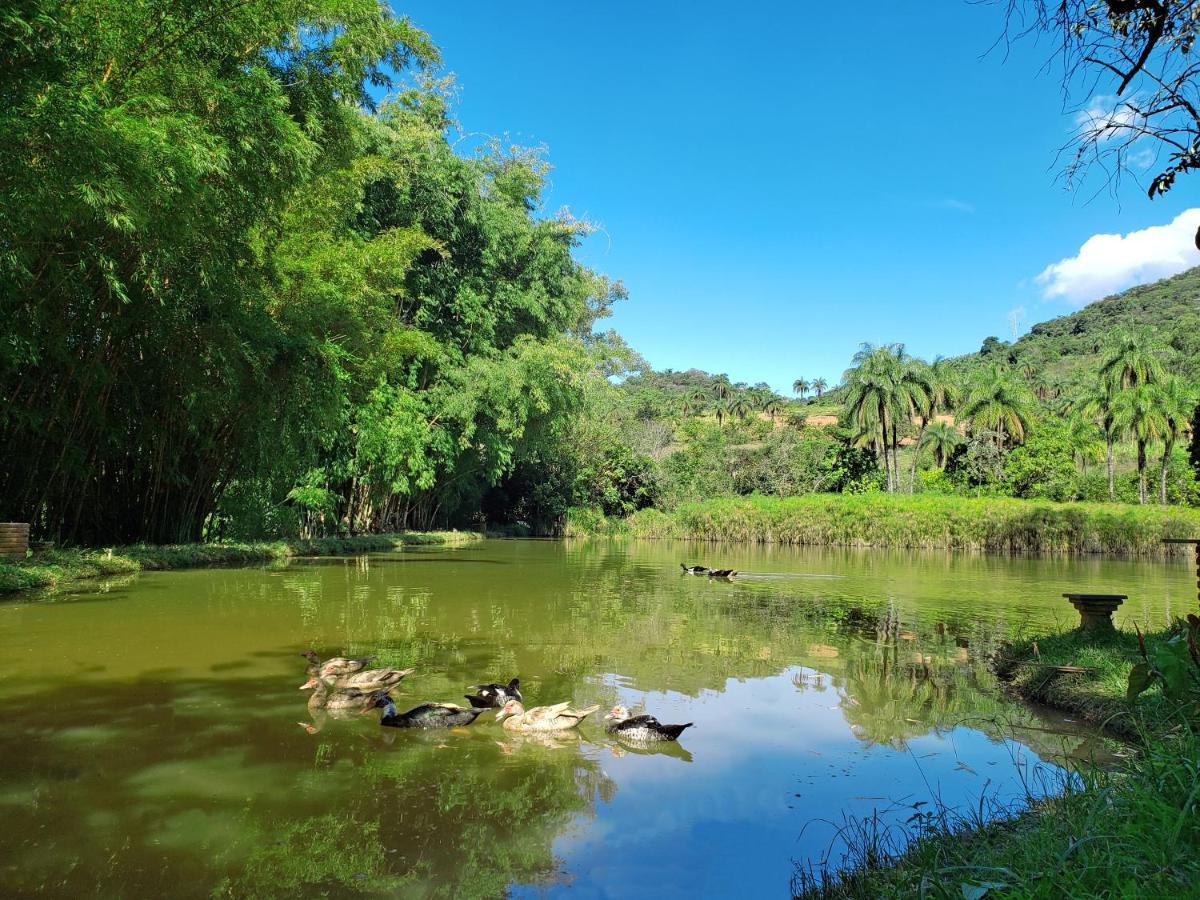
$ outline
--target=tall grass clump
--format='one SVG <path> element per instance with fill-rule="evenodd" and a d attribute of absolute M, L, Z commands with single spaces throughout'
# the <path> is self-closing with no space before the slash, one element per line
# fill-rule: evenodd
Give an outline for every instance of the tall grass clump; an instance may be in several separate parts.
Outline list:
<path fill-rule="evenodd" d="M 681 506 L 670 514 L 654 509 L 639 510 L 617 527 L 591 524 L 594 533 L 613 530 L 636 537 L 654 539 L 683 539 L 812 545 L 970 550 L 999 553 L 1099 553 L 1155 557 L 1185 552 L 1162 545 L 1162 538 L 1200 536 L 1200 510 L 1115 504 L 1067 504 L 1006 498 L 967 498 L 931 495 L 901 496 L 874 494 L 812 494 L 787 498 L 757 496 L 715 499 Z"/>

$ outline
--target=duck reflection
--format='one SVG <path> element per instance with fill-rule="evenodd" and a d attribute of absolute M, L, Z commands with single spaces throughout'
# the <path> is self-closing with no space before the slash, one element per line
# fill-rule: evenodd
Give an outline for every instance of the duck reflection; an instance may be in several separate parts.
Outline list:
<path fill-rule="evenodd" d="M 694 759 L 692 753 L 678 742 L 670 741 L 647 743 L 616 740 L 605 744 L 614 757 L 621 758 L 628 755 L 647 756 L 661 756 L 676 759 L 685 763 L 691 763 Z"/>

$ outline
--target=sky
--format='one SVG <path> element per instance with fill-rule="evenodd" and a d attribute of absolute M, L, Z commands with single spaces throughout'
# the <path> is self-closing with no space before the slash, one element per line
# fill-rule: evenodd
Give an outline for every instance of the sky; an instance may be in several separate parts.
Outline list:
<path fill-rule="evenodd" d="M 393 0 L 393 8 L 430 33 L 456 83 L 456 115 L 469 142 L 484 134 L 547 149 L 552 167 L 544 214 L 564 208 L 601 226 L 576 253 L 581 262 L 625 284 L 630 294 L 607 322 L 656 368 L 699 368 L 788 393 L 795 378 L 838 380 L 861 342 L 902 342 L 918 357 L 974 352 L 989 334 L 1005 338 L 1101 297 L 1200 263 L 1192 242 L 1200 212 L 1190 206 L 1200 175 L 1183 178 L 1171 194 L 1153 201 L 1129 178 L 1116 196 L 1096 177 L 1072 193 L 1061 183 L 1058 152 L 1101 96 L 1064 99 L 1048 42 L 993 48 L 1004 29 L 1002 5 L 954 0 L 868 0 L 851 8 L 789 2 L 714 3 L 709 0 L 599 3 Z"/>

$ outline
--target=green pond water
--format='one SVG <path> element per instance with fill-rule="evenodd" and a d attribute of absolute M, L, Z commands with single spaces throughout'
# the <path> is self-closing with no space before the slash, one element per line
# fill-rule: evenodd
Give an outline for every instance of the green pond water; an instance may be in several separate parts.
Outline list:
<path fill-rule="evenodd" d="M 838 854 L 836 833 L 848 817 L 879 816 L 898 825 L 937 806 L 1011 808 L 1061 783 L 1063 761 L 1095 754 L 1099 741 L 1064 721 L 1005 700 L 988 674 L 986 656 L 1003 638 L 1075 622 L 1065 590 L 1115 591 L 1132 595 L 1117 617 L 1151 627 L 1195 607 L 1189 564 L 650 543 L 490 541 L 468 546 L 299 562 L 283 567 L 150 573 L 73 592 L 0 602 L 0 896 L 125 897 L 191 896 L 468 897 L 572 894 L 576 897 L 787 896 L 794 865 Z M 606 735 L 599 715 L 559 741 L 523 739 L 504 732 L 488 713 L 468 729 L 424 733 L 381 728 L 373 717 L 313 718 L 300 691 L 307 647 L 324 655 L 378 653 L 380 663 L 418 667 L 394 694 L 401 710 L 424 700 L 460 700 L 466 684 L 520 676 L 528 705 L 562 702 L 642 707 L 666 722 L 695 722 L 676 745 L 624 746 Z M 679 561 L 734 567 L 752 574 L 730 583 L 680 575 Z"/>

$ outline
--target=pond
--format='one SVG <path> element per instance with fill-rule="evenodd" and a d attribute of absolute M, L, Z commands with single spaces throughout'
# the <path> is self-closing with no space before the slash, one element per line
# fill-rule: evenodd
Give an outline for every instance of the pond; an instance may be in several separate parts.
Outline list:
<path fill-rule="evenodd" d="M 1118 591 L 1132 596 L 1117 618 L 1154 626 L 1196 602 L 1188 564 L 660 543 L 489 541 L 463 547 L 297 562 L 279 567 L 150 573 L 69 593 L 25 597 L 0 604 L 0 812 L 0 896 L 325 896 L 336 897 L 651 896 L 787 896 L 794 865 L 821 859 L 847 818 L 878 814 L 897 825 L 938 807 L 1013 806 L 1059 783 L 1062 761 L 1096 753 L 1097 742 L 1068 723 L 1012 703 L 996 691 L 985 658 L 1004 638 L 1076 621 L 1064 590 Z M 314 719 L 298 687 L 305 679 L 299 650 L 378 655 L 380 663 L 418 668 L 394 693 L 401 711 L 426 699 L 461 702 L 466 685 L 519 676 L 528 703 L 626 704 L 673 723 L 695 722 L 677 742 L 646 747 L 619 743 L 605 733 L 600 712 L 558 741 L 522 739 L 504 731 L 489 712 L 467 729 L 426 733 L 381 728 L 372 717 Z M 731 582 L 681 575 L 679 562 L 727 566 L 750 573 Z"/>

